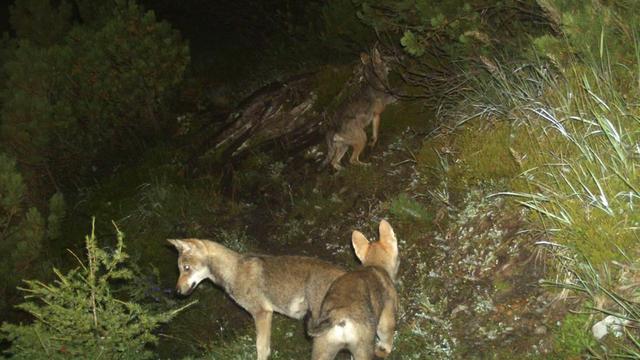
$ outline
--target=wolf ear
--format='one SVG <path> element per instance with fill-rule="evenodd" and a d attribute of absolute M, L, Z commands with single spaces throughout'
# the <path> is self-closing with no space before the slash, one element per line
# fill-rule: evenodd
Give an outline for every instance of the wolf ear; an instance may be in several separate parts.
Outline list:
<path fill-rule="evenodd" d="M 376 45 L 373 50 L 373 60 L 377 63 L 381 63 L 382 61 L 382 59 L 379 51 Z"/>
<path fill-rule="evenodd" d="M 188 251 L 190 247 L 188 243 L 182 240 L 174 239 L 167 239 L 167 241 L 173 245 L 178 251 L 181 254 Z"/>
<path fill-rule="evenodd" d="M 356 230 L 352 234 L 352 244 L 354 248 L 356 255 L 361 262 L 364 263 L 370 244 L 366 237 L 360 232 Z"/>
<path fill-rule="evenodd" d="M 370 57 L 368 53 L 362 52 L 360 55 L 361 62 L 364 64 L 368 64 L 370 61 Z"/>
<path fill-rule="evenodd" d="M 395 235 L 394 231 L 390 224 L 384 219 L 380 221 L 379 228 L 379 238 L 381 242 L 386 244 L 392 247 L 397 253 L 397 239 Z"/>

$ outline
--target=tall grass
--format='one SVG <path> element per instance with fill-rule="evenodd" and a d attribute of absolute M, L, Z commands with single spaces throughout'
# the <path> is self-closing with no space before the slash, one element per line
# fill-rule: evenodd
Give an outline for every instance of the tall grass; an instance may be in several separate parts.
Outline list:
<path fill-rule="evenodd" d="M 640 300 L 637 291 L 620 291 L 620 274 L 627 274 L 638 266 L 623 254 L 637 254 L 640 207 L 640 121 L 638 104 L 635 99 L 640 92 L 640 45 L 634 44 L 635 64 L 622 60 L 618 63 L 608 55 L 604 34 L 598 48 L 560 66 L 551 60 L 536 59 L 524 66 L 510 67 L 487 60 L 487 70 L 491 75 L 490 80 L 471 79 L 475 90 L 469 94 L 462 109 L 473 118 L 509 120 L 511 128 L 509 149 L 521 171 L 511 190 L 497 194 L 509 197 L 531 211 L 531 220 L 541 225 L 547 237 L 542 243 L 552 248 L 556 279 L 551 282 L 566 290 L 563 294 L 578 294 L 590 299 L 591 310 L 627 319 L 635 327 L 640 319 L 640 314 L 636 301 Z M 638 335 L 627 327 L 624 345 L 612 352 L 622 357 L 640 356 Z M 611 263 L 618 264 L 612 272 Z M 592 353 L 597 357 L 598 351 L 592 349 Z M 630 263 L 625 266 L 619 265 L 625 261 Z"/>
<path fill-rule="evenodd" d="M 620 329 L 608 328 L 609 334 L 604 341 L 586 349 L 591 358 L 600 359 L 620 358 L 625 359 L 640 359 L 640 335 L 637 328 L 640 323 L 640 293 L 637 289 L 640 285 L 640 263 L 628 257 L 625 253 L 620 254 L 626 259 L 620 262 L 616 261 L 596 267 L 586 258 L 566 247 L 548 244 L 544 244 L 546 252 L 571 275 L 564 278 L 562 282 L 554 281 L 546 281 L 544 285 L 563 289 L 563 292 L 583 300 L 583 310 L 589 317 L 590 322 L 596 322 L 607 316 L 613 316 L 621 323 L 626 323 Z M 591 333 L 586 335 L 591 338 Z"/>
<path fill-rule="evenodd" d="M 562 243 L 574 246 L 598 263 L 619 257 L 618 247 L 629 251 L 635 246 L 640 215 L 637 211 L 640 195 L 640 175 L 638 168 L 640 155 L 638 107 L 627 99 L 640 90 L 634 80 L 635 74 L 614 69 L 618 64 L 612 64 L 604 49 L 600 54 L 589 59 L 575 62 L 566 69 L 551 72 L 542 61 L 512 70 L 497 65 L 493 68 L 492 81 L 477 84 L 478 91 L 467 99 L 475 110 L 475 117 L 499 116 L 510 120 L 512 128 L 510 151 L 521 168 L 520 183 L 513 191 L 500 194 L 511 196 L 519 203 L 537 213 L 545 229 L 559 237 Z"/>

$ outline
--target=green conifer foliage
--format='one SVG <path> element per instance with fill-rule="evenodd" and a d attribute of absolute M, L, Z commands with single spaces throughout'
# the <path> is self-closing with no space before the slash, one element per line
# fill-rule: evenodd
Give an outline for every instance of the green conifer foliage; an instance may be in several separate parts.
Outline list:
<path fill-rule="evenodd" d="M 41 46 L 49 46 L 61 40 L 71 26 L 71 19 L 73 10 L 70 2 L 64 0 L 59 2 L 54 6 L 50 0 L 16 0 L 14 4 L 10 7 L 10 23 L 19 38 L 30 41 Z"/>
<path fill-rule="evenodd" d="M 50 198 L 49 203 L 49 215 L 47 219 L 47 235 L 48 239 L 53 240 L 60 238 L 62 230 L 62 222 L 65 216 L 66 212 L 66 207 L 63 195 L 60 193 L 56 193 Z"/>
<path fill-rule="evenodd" d="M 99 247 L 93 230 L 85 239 L 86 257 L 76 268 L 64 274 L 58 270 L 54 269 L 57 280 L 49 284 L 34 280 L 25 281 L 25 285 L 21 290 L 25 292 L 27 301 L 17 306 L 34 317 L 34 321 L 29 324 L 17 324 L 3 323 L 0 336 L 12 344 L 6 353 L 16 359 L 62 358 L 67 359 L 143 359 L 152 357 L 152 353 L 146 346 L 157 342 L 157 337 L 152 333 L 159 325 L 172 319 L 178 312 L 187 307 L 162 313 L 152 313 L 140 304 L 116 297 L 114 291 L 116 282 L 120 287 L 132 280 L 133 272 L 127 265 L 128 256 L 125 250 L 123 234 L 117 229 L 117 242 L 114 249 L 107 250 Z"/>
<path fill-rule="evenodd" d="M 388 1 L 380 0 L 359 0 L 354 2 L 360 5 L 359 17 L 378 31 L 391 32 L 400 36 L 399 42 L 409 54 L 420 57 L 428 53 L 442 57 L 459 58 L 472 55 L 487 54 L 499 47 L 503 48 L 511 42 L 516 42 L 534 29 L 528 21 L 540 16 L 531 10 L 538 8 L 534 0 L 520 1 L 513 0 L 499 1 L 473 0 L 453 0 L 449 1 L 427 0 Z"/>
<path fill-rule="evenodd" d="M 157 20 L 153 12 L 144 10 L 133 1 L 119 0 L 112 6 L 99 8 L 106 15 L 72 26 L 59 41 L 40 41 L 39 33 L 48 29 L 37 28 L 39 23 L 30 23 L 35 29 L 20 30 L 22 22 L 14 21 L 18 37 L 4 64 L 6 82 L 1 93 L 3 105 L 0 115 L 0 139 L 8 145 L 5 149 L 26 166 L 25 170 L 50 173 L 56 181 L 62 183 L 70 178 L 77 180 L 88 170 L 108 161 L 113 155 L 139 148 L 160 138 L 164 130 L 170 129 L 173 119 L 158 115 L 166 102 L 168 91 L 181 80 L 190 58 L 187 45 L 168 23 Z M 34 6 L 32 18 L 39 18 L 47 6 Z M 40 4 L 41 0 L 24 0 L 26 4 Z M 64 2 L 57 7 L 61 13 Z"/>
<path fill-rule="evenodd" d="M 21 278 L 25 276 L 33 276 L 36 272 L 34 264 L 40 255 L 46 238 L 53 239 L 59 236 L 61 223 L 65 214 L 65 207 L 63 195 L 57 192 L 50 200 L 49 213 L 47 222 L 35 207 L 28 208 L 24 198 L 27 190 L 22 178 L 16 168 L 14 160 L 4 154 L 0 153 L 0 253 L 6 254 L 5 261 L 0 262 L 0 293 L 0 308 L 2 308 L 9 294 L 13 294 L 13 290 Z"/>
<path fill-rule="evenodd" d="M 436 103 L 442 114 L 455 111 L 456 103 L 465 97 L 469 87 L 461 73 L 472 73 L 474 77 L 487 77 L 495 68 L 495 59 L 506 58 L 514 59 L 521 58 L 531 46 L 531 39 L 542 34 L 549 34 L 552 27 L 536 0 L 453 0 L 449 1 L 429 0 L 410 0 L 396 1 L 374 0 L 355 0 L 359 7 L 359 17 L 378 32 L 382 41 L 401 48 L 409 55 L 399 60 L 402 70 L 397 72 L 410 87 L 408 92 L 417 97 Z"/>

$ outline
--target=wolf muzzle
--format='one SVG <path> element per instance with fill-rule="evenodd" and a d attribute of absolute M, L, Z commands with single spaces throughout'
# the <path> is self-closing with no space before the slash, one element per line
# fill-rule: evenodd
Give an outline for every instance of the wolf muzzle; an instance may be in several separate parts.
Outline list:
<path fill-rule="evenodd" d="M 183 290 L 181 286 L 179 284 L 177 285 L 175 290 L 177 294 L 184 296 L 188 296 L 189 295 L 194 291 L 197 286 L 198 283 L 194 281 L 195 282 L 192 282 L 190 287 L 186 290 Z"/>

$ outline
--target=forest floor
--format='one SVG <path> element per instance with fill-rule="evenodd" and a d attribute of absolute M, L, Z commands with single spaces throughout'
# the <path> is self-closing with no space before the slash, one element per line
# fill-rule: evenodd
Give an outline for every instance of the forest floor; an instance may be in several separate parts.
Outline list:
<path fill-rule="evenodd" d="M 141 165 L 123 169 L 90 192 L 75 213 L 102 214 L 102 231 L 109 232 L 108 219 L 113 218 L 127 235 L 130 252 L 142 267 L 154 269 L 156 275 L 142 281 L 140 287 L 147 287 L 158 306 L 175 306 L 196 298 L 201 301 L 161 329 L 159 350 L 161 358 L 189 357 L 215 359 L 250 359 L 255 352 L 253 323 L 250 317 L 219 289 L 204 282 L 189 299 L 177 298 L 169 294 L 177 277 L 176 254 L 164 239 L 189 236 L 213 239 L 239 251 L 316 256 L 352 268 L 359 266 L 350 245 L 351 231 L 358 229 L 370 238 L 376 238 L 379 219 L 388 219 L 398 235 L 401 261 L 398 287 L 401 303 L 394 350 L 390 359 L 547 358 L 566 358 L 580 353 L 584 339 L 571 339 L 574 323 L 560 321 L 566 313 L 566 302 L 554 301 L 554 292 L 539 285 L 545 276 L 545 254 L 534 245 L 541 233 L 531 226 L 523 209 L 495 194 L 506 190 L 515 168 L 508 158 L 500 124 L 486 124 L 470 129 L 475 135 L 492 134 L 491 140 L 480 146 L 468 140 L 468 131 L 445 131 L 433 128 L 432 115 L 415 104 L 399 103 L 383 114 L 381 137 L 377 146 L 364 152 L 368 166 L 349 166 L 338 172 L 318 168 L 323 146 L 282 160 L 263 152 L 251 155 L 235 169 L 231 190 L 225 197 L 219 193 L 217 174 L 192 178 L 178 175 L 169 151 L 159 149 Z M 304 334 L 303 323 L 277 315 L 274 325 L 272 345 L 274 359 L 307 358 L 312 344 Z M 480 172 L 472 163 L 479 157 L 489 157 L 496 168 Z"/>

